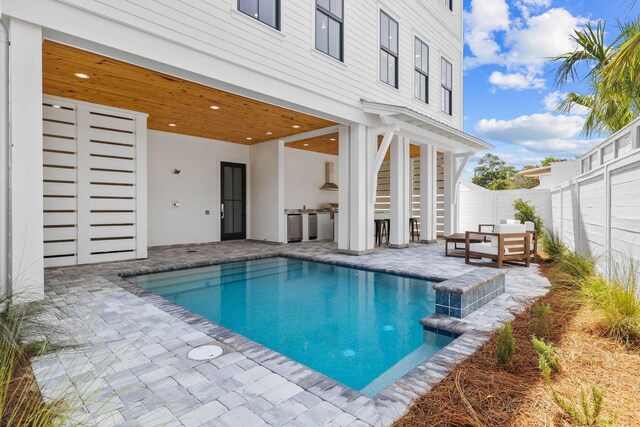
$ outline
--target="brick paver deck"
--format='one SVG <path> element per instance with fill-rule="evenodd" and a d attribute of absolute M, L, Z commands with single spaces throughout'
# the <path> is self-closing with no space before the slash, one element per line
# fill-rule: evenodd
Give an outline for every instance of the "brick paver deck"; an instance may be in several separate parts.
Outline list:
<path fill-rule="evenodd" d="M 449 373 L 452 365 L 471 354 L 487 340 L 487 334 L 548 289 L 549 282 L 537 272 L 537 268 L 507 267 L 506 292 L 465 318 L 469 331 L 376 396 L 370 398 L 302 365 L 152 294 L 143 293 L 120 277 L 120 273 L 142 273 L 282 254 L 427 278 L 447 279 L 475 269 L 457 258 L 445 258 L 443 244 L 424 245 L 414 244 L 404 249 L 377 248 L 372 254 L 357 257 L 339 254 L 334 244 L 322 242 L 287 245 L 275 245 L 253 242 L 233 242 L 149 249 L 149 259 L 94 265 L 46 269 L 44 291 L 56 310 L 51 319 L 73 346 L 33 360 L 33 368 L 44 397 L 50 400 L 64 395 L 78 396 L 74 420 L 92 425 L 189 426 L 317 426 L 322 425 L 345 426 L 389 425 L 404 414 L 415 397 L 427 391 Z M 194 362 L 186 357 L 190 349 L 203 344 L 215 344 L 223 347 L 225 354 L 209 362 Z"/>

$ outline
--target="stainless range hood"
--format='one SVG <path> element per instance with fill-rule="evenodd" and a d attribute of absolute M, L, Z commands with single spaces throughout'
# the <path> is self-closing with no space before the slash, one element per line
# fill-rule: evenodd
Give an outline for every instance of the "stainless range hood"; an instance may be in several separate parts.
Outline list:
<path fill-rule="evenodd" d="M 319 189 L 321 190 L 334 191 L 338 191 L 338 186 L 334 182 L 334 162 L 325 162 L 325 181 L 324 185 Z"/>

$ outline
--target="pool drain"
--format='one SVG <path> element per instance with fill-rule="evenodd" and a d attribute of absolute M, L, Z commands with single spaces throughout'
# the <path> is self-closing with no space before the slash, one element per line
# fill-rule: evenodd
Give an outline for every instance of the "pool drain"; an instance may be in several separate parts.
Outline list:
<path fill-rule="evenodd" d="M 201 361 L 209 360 L 214 359 L 218 357 L 223 353 L 223 349 L 221 347 L 214 345 L 203 345 L 195 348 L 190 351 L 187 356 L 190 360 Z"/>

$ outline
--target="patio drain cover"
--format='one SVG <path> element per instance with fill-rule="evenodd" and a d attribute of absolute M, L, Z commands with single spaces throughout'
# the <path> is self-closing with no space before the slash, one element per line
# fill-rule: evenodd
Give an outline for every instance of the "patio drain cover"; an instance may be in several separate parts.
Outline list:
<path fill-rule="evenodd" d="M 214 359 L 221 355 L 223 353 L 223 349 L 221 347 L 214 345 L 204 345 L 193 349 L 188 353 L 187 357 L 192 360 L 198 361 L 202 361 Z"/>

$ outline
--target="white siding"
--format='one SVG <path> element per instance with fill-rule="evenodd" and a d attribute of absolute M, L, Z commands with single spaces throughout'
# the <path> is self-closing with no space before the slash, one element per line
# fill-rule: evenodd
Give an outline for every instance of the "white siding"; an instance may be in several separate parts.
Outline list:
<path fill-rule="evenodd" d="M 384 2 L 345 2 L 345 62 L 341 63 L 314 49 L 314 0 L 282 1 L 281 32 L 236 11 L 237 0 L 113 0 L 108 2 L 99 0 L 36 0 L 37 5 L 25 5 L 22 0 L 7 0 L 3 2 L 3 13 L 115 48 L 202 74 L 226 84 L 254 88 L 267 95 L 331 114 L 333 109 L 325 102 L 332 101 L 358 108 L 361 99 L 407 106 L 457 128 L 462 127 L 462 47 L 461 2 L 456 0 L 454 12 L 449 11 L 442 1 L 413 0 L 399 0 Z M 400 22 L 399 69 L 399 90 L 379 82 L 379 45 L 378 24 L 380 7 Z M 413 98 L 414 58 L 414 36 L 418 36 L 430 46 L 430 105 L 425 104 Z M 440 112 L 440 59 L 442 55 L 453 64 L 453 116 Z M 178 61 L 184 49 L 206 55 L 219 65 L 203 68 L 204 62 Z M 325 101 L 322 105 L 303 95 L 305 90 L 317 93 Z M 283 92 L 271 83 L 276 81 L 287 85 L 291 90 Z M 140 37 L 122 37 L 131 30 L 142 32 Z M 91 15 L 109 20 L 92 23 L 88 19 Z M 253 78 L 254 72 L 262 75 L 259 81 Z M 68 25 L 64 19 L 73 19 L 74 25 Z"/>

